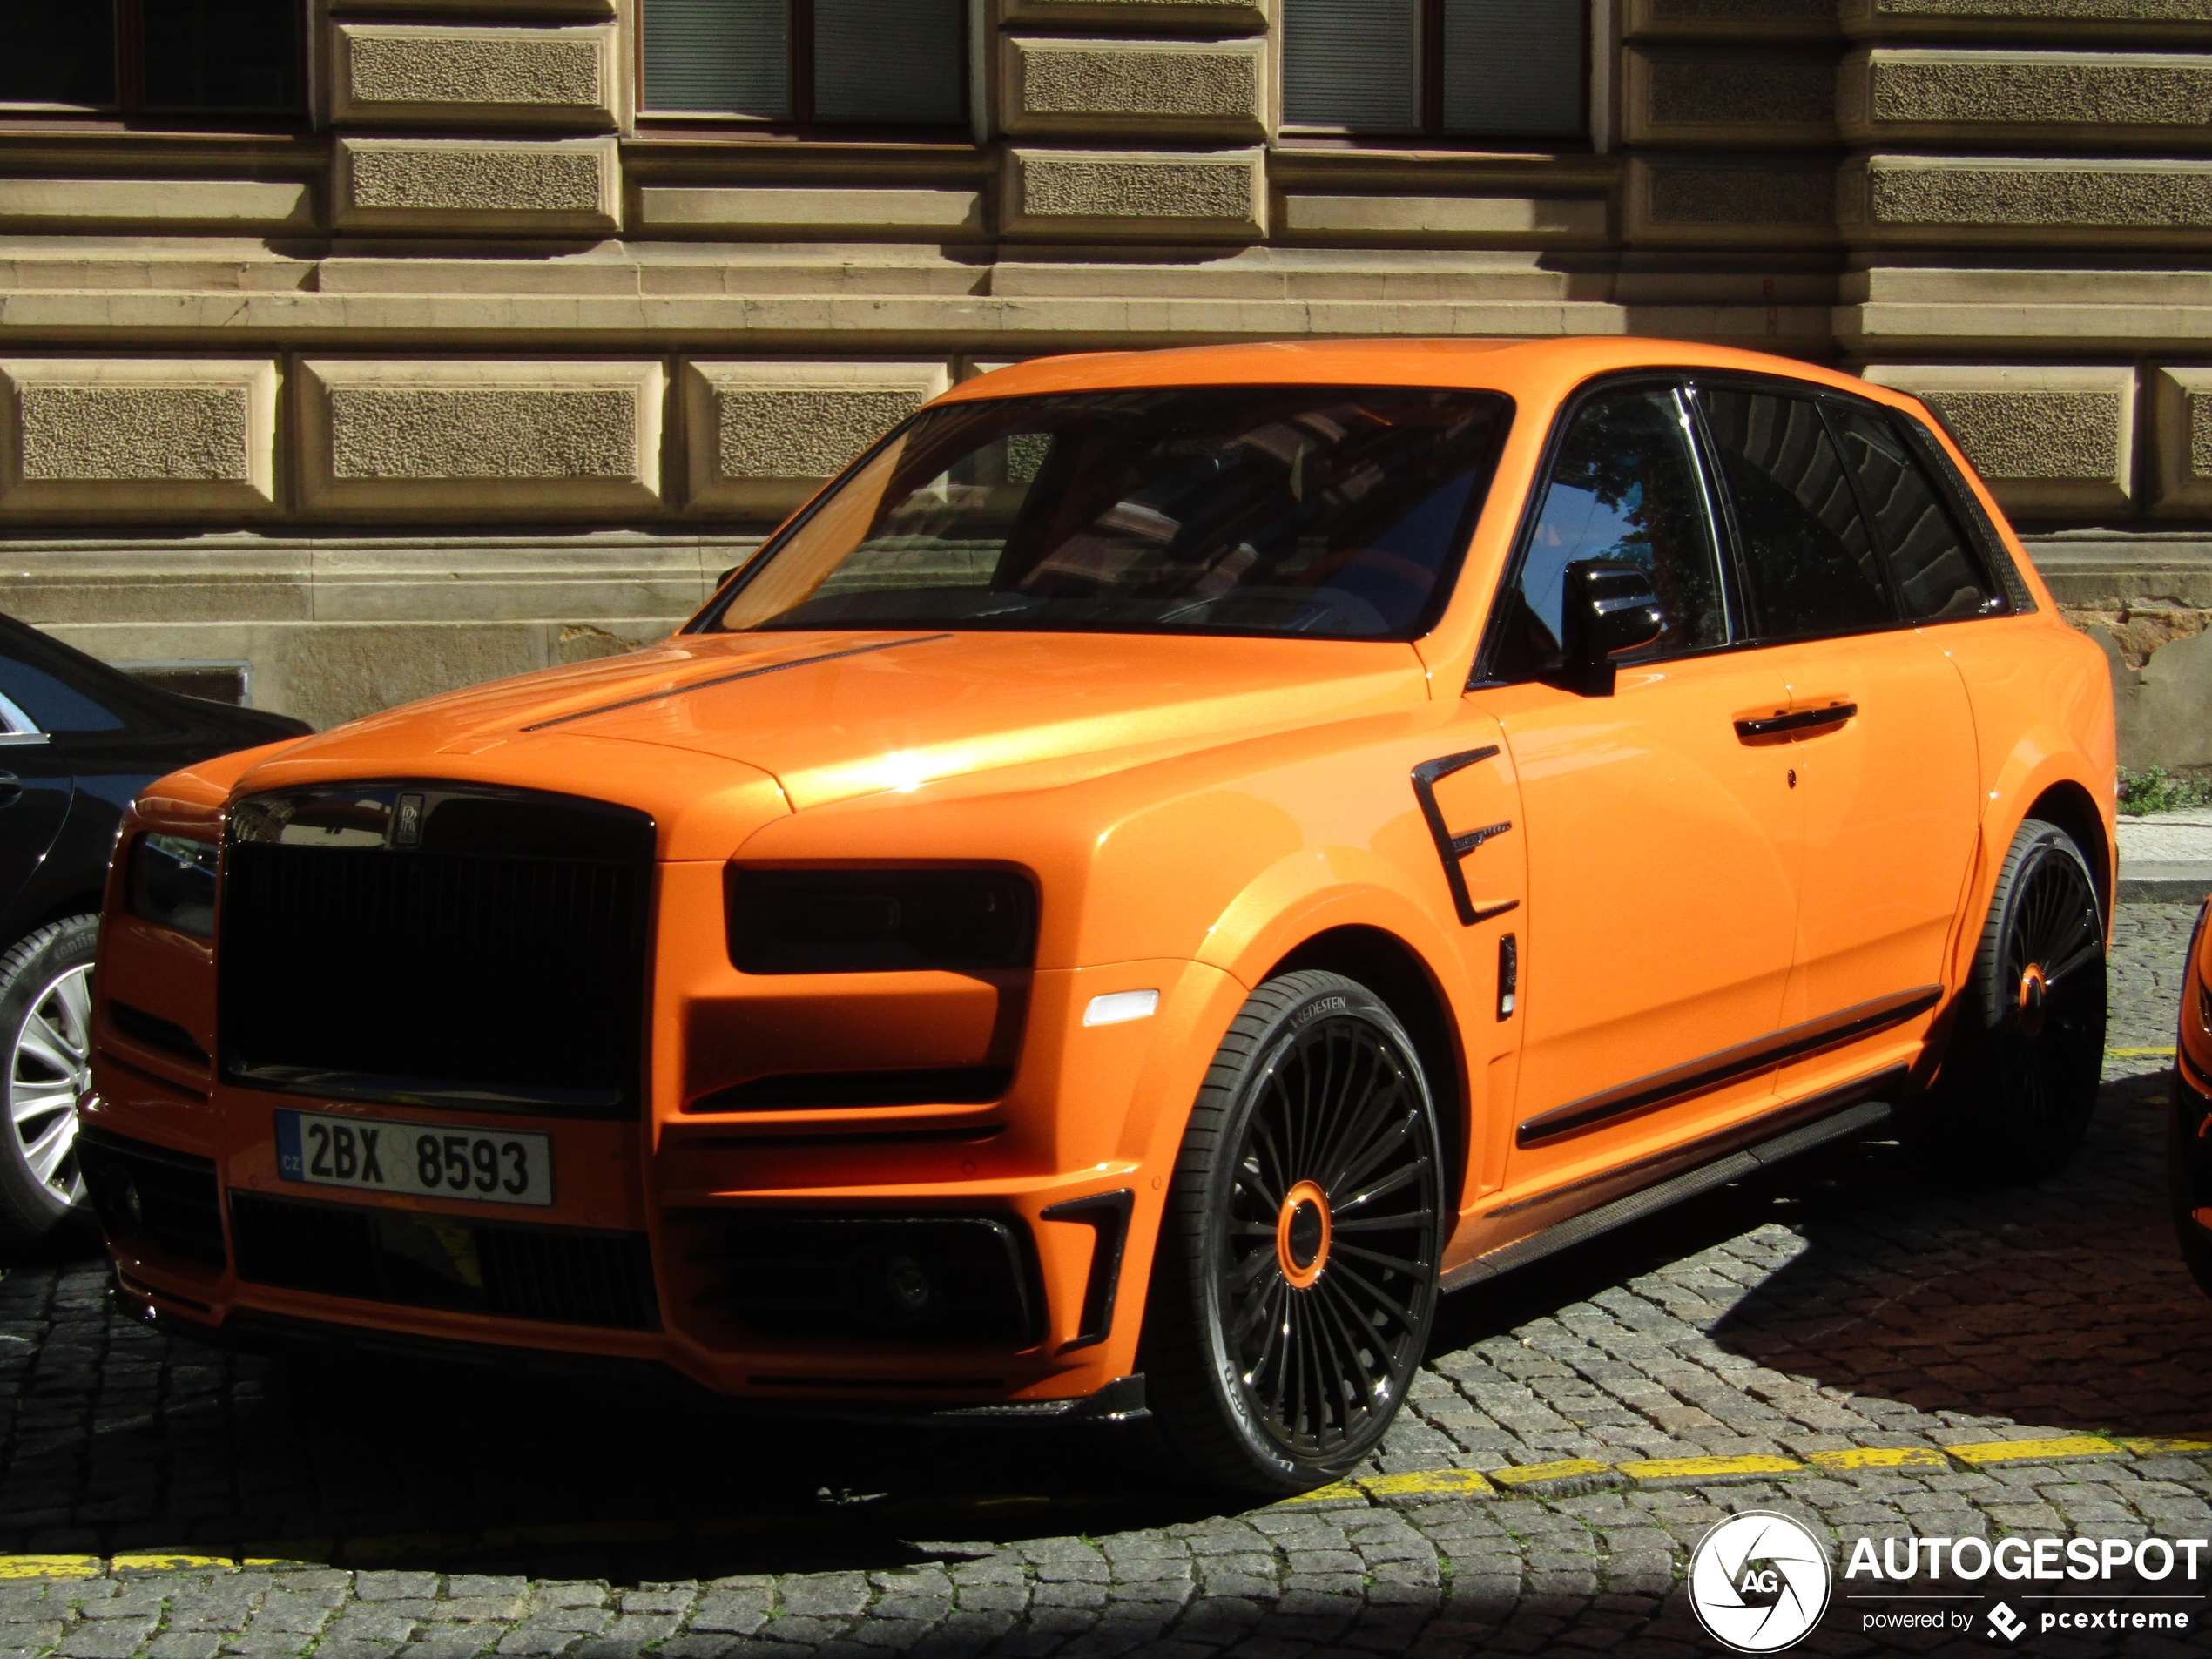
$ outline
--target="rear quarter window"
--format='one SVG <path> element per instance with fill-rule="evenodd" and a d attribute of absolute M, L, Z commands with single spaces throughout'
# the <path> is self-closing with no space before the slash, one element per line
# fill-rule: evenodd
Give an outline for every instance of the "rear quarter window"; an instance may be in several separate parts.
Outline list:
<path fill-rule="evenodd" d="M 16 658 L 0 656 L 0 693 L 23 711 L 43 732 L 57 734 L 105 732 L 123 730 L 125 720 L 98 701 L 46 671 Z"/>
<path fill-rule="evenodd" d="M 1999 584 L 2012 612 L 2028 613 L 2037 610 L 2036 600 L 2013 560 L 2000 532 L 1977 495 L 1937 438 L 1917 418 L 1900 415 L 1898 423 L 1914 451 L 1926 467 L 1959 515 L 1984 563 Z"/>

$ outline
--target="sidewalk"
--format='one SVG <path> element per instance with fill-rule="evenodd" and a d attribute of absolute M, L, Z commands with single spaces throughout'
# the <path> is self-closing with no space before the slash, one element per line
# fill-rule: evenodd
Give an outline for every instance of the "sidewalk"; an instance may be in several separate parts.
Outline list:
<path fill-rule="evenodd" d="M 2120 864 L 2119 903 L 2199 901 L 2212 892 L 2212 807 L 2194 807 L 2145 817 L 2119 817 Z"/>

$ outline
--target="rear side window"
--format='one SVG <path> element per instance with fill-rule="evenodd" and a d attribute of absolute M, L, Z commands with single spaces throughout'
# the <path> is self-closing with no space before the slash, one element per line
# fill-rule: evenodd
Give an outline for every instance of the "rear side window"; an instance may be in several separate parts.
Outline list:
<path fill-rule="evenodd" d="M 1892 424 L 1856 410 L 1831 408 L 1847 459 L 1877 529 L 1908 617 L 1923 623 L 1959 620 L 1985 615 L 1993 595 L 1959 527 Z"/>
<path fill-rule="evenodd" d="M 1673 387 L 1646 387 L 1601 395 L 1584 403 L 1573 417 L 1546 484 L 1542 506 L 1511 591 L 1493 673 L 1507 680 L 1538 678 L 1559 669 L 1563 660 L 1560 636 L 1565 570 L 1573 562 L 1595 560 L 1635 563 L 1649 572 L 1666 620 L 1666 631 L 1643 656 L 1675 654 L 1726 644 L 1729 633 L 1714 540 L 1685 409 Z"/>
<path fill-rule="evenodd" d="M 1897 619 L 1885 574 L 1844 465 L 1815 402 L 1804 399 L 1721 386 L 1709 390 L 1704 399 L 1721 467 L 1735 513 L 1756 637 L 1775 642 L 1885 627 Z"/>

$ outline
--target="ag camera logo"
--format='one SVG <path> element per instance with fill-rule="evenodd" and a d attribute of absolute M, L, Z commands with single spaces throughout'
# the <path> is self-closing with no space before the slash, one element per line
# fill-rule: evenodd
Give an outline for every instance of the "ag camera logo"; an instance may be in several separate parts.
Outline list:
<path fill-rule="evenodd" d="M 1692 1558 L 1689 1582 L 1689 1601 L 1700 1623 L 1713 1638 L 1735 1651 L 1750 1654 L 1774 1654 L 1796 1644 L 1813 1630 L 1829 1605 L 1833 1573 L 1824 1546 L 1808 1529 L 1785 1514 L 1747 1510 L 1717 1524 L 1701 1541 Z"/>

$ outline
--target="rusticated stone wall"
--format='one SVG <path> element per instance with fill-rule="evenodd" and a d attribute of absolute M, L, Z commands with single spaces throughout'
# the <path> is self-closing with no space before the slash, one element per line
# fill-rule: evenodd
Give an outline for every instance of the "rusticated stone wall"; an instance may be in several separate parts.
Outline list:
<path fill-rule="evenodd" d="M 957 375 L 1047 353 L 1306 336 L 1656 334 L 1725 341 L 1841 365 L 1925 396 L 2058 573 L 2064 605 L 2110 646 L 2130 763 L 2182 757 L 2191 674 L 2212 673 L 2212 591 L 2191 558 L 2212 529 L 2212 0 L 1590 0 L 1590 129 L 1586 138 L 1295 132 L 1282 125 L 1280 0 L 986 0 L 973 19 L 967 125 L 928 132 L 787 128 L 640 112 L 637 0 L 336 0 L 314 12 L 314 107 L 307 124 L 114 130 L 0 111 L 0 602 L 123 659 L 253 660 L 259 686 L 325 719 L 470 677 L 616 648 L 660 631 L 819 483 Z"/>
<path fill-rule="evenodd" d="M 496 120 L 505 125 L 613 126 L 617 119 L 618 39 L 614 25 L 546 29 L 494 27 L 460 28 L 346 23 L 334 30 L 333 112 L 339 120 L 376 125 Z"/>

